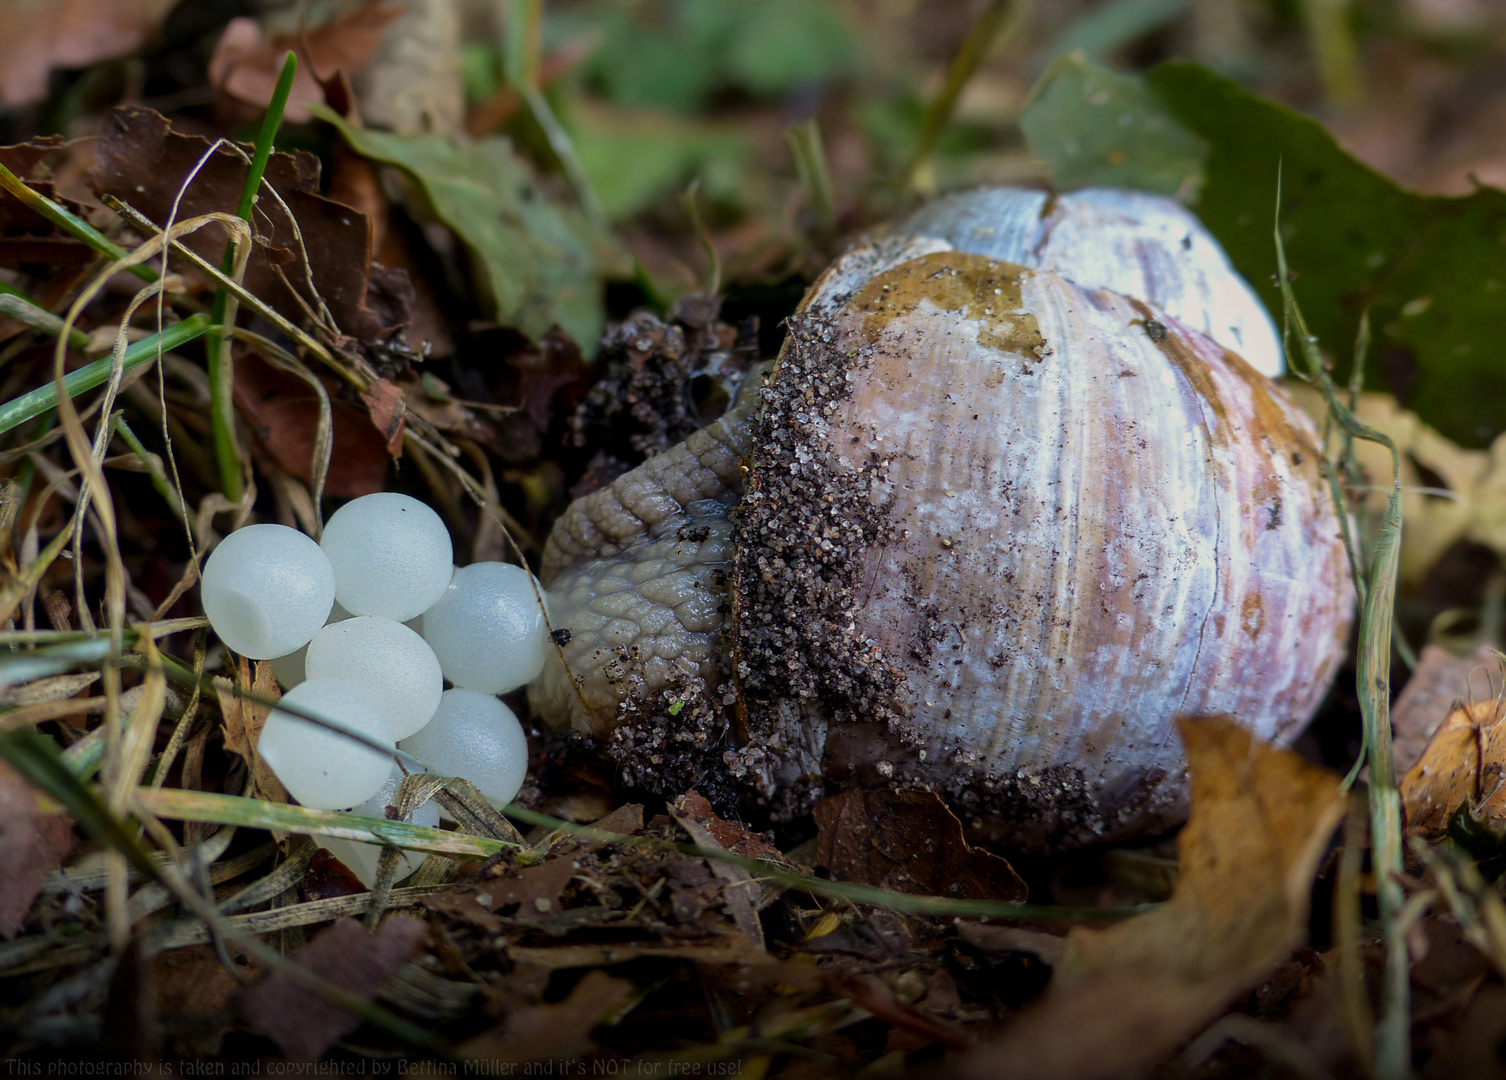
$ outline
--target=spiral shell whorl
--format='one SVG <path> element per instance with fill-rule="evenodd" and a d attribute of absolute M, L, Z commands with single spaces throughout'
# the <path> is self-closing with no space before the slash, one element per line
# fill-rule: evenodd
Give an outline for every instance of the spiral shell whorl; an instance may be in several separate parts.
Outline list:
<path fill-rule="evenodd" d="M 1023 845 L 1071 844 L 1173 822 L 1181 812 L 1186 780 L 1172 721 L 1179 714 L 1229 712 L 1263 737 L 1287 740 L 1309 720 L 1343 655 L 1353 595 L 1311 425 L 1275 386 L 1227 347 L 1146 302 L 954 248 L 949 238 L 908 232 L 909 224 L 844 254 L 809 292 L 764 395 L 571 508 L 552 535 L 543 565 L 555 623 L 573 632 L 564 652 L 575 684 L 556 661 L 530 692 L 542 716 L 614 739 L 626 772 L 651 786 L 669 740 L 680 739 L 682 767 L 664 785 L 729 772 L 747 796 L 778 814 L 803 813 L 829 782 L 926 786 L 944 792 L 967 820 L 1011 823 L 1007 838 Z"/>

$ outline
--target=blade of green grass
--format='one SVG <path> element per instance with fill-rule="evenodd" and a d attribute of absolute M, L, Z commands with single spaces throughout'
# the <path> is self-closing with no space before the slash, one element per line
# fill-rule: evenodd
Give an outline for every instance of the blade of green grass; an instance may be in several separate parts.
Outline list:
<path fill-rule="evenodd" d="M 1389 709 L 1393 619 L 1402 527 L 1400 459 L 1392 439 L 1360 422 L 1340 399 L 1292 290 L 1280 225 L 1280 176 L 1279 172 L 1275 237 L 1279 283 L 1283 298 L 1288 335 L 1296 335 L 1296 356 L 1291 357 L 1293 369 L 1322 393 L 1331 417 L 1347 435 L 1379 443 L 1391 451 L 1394 481 L 1365 580 L 1360 620 L 1357 690 L 1362 716 L 1368 779 L 1372 858 L 1384 938 L 1385 969 L 1380 1020 L 1376 1030 L 1375 1075 L 1379 1080 L 1405 1080 L 1411 1073 L 1409 957 L 1401 920 L 1407 899 L 1399 878 L 1403 869 L 1401 800 L 1396 784 Z M 1342 516 L 1348 509 L 1341 504 L 1337 509 Z"/>
<path fill-rule="evenodd" d="M 1017 7 L 1015 0 L 989 0 L 987 7 L 980 13 L 967 34 L 950 59 L 941 90 L 926 108 L 920 136 L 902 174 L 901 187 L 907 189 L 912 186 L 918 173 L 930 156 L 950 120 L 958 99 L 1005 28 L 1016 21 L 1011 18 Z"/>
<path fill-rule="evenodd" d="M 55 338 L 63 332 L 64 322 L 60 317 L 36 305 L 20 293 L 11 291 L 0 294 L 0 313 L 16 319 Z M 81 352 L 89 344 L 89 335 L 78 329 L 73 329 L 69 334 L 69 346 Z"/>
<path fill-rule="evenodd" d="M 394 846 L 457 858 L 482 859 L 501 853 L 510 853 L 525 864 L 541 861 L 540 854 L 500 840 L 403 823 L 382 818 L 371 818 L 343 811 L 326 811 L 214 793 L 140 787 L 134 791 L 135 803 L 160 818 L 286 831 Z"/>
<path fill-rule="evenodd" d="M 69 770 L 51 739 L 28 729 L 0 734 L 0 756 L 65 808 L 105 846 L 124 855 L 131 866 L 152 880 L 160 882 L 215 933 L 239 941 L 261 964 L 283 973 L 342 1008 L 411 1045 L 448 1060 L 452 1055 L 450 1047 L 427 1031 L 355 992 L 339 987 L 273 949 L 224 918 L 211 903 L 190 888 L 170 862 L 156 862 L 122 821 L 111 814 L 99 797 L 97 790 L 85 784 Z M 146 794 L 156 795 L 201 793 L 172 793 L 142 789 Z M 388 827 L 398 823 L 376 821 L 379 826 Z"/>
<path fill-rule="evenodd" d="M 6 167 L 0 164 L 0 186 L 33 210 L 50 220 L 61 229 L 113 262 L 126 256 L 127 252 L 90 225 L 62 206 L 45 197 L 28 186 Z M 132 273 L 147 282 L 157 282 L 158 274 L 145 265 L 137 265 L 129 268 Z"/>
<path fill-rule="evenodd" d="M 796 169 L 798 180 L 806 198 L 806 202 L 823 236 L 828 236 L 835 230 L 836 218 L 834 188 L 818 122 L 813 116 L 802 123 L 785 128 L 784 139 Z"/>
<path fill-rule="evenodd" d="M 233 365 L 229 327 L 233 325 L 237 312 L 237 299 L 221 287 L 214 298 L 206 347 L 211 400 L 211 418 L 214 443 L 222 490 L 228 501 L 238 502 L 244 494 L 243 464 L 236 433 L 233 393 Z M 291 89 L 297 67 L 296 54 L 290 50 L 286 53 L 280 74 L 260 130 L 237 209 L 237 215 L 249 223 Z M 227 243 L 221 271 L 228 275 L 233 271 L 236 260 L 236 246 L 233 240 Z"/>
<path fill-rule="evenodd" d="M 158 333 L 134 343 L 126 350 L 123 369 L 127 372 L 155 360 L 159 352 L 175 349 L 203 335 L 210 325 L 210 316 L 198 312 Z M 57 403 L 56 386 L 50 382 L 0 406 L 0 435 L 54 408 Z M 69 373 L 63 380 L 69 396 L 73 397 L 104 384 L 110 377 L 112 357 L 104 357 Z"/>
<path fill-rule="evenodd" d="M 723 849 L 709 849 L 690 844 L 679 844 L 636 836 L 627 836 L 561 820 L 509 803 L 502 812 L 513 818 L 599 843 L 632 844 L 722 861 L 743 868 L 761 879 L 774 881 L 789 889 L 912 913 L 959 917 L 988 917 L 1056 921 L 1116 920 L 1131 917 L 1159 905 L 1146 905 L 1120 909 L 1063 907 L 984 900 L 967 900 L 902 893 L 877 887 L 811 877 L 787 871 L 765 861 L 742 856 Z"/>

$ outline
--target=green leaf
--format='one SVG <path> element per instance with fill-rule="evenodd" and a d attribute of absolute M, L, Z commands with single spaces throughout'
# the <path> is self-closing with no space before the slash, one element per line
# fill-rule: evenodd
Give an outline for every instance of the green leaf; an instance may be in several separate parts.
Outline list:
<path fill-rule="evenodd" d="M 1370 383 L 1391 391 L 1430 424 L 1461 444 L 1480 447 L 1506 429 L 1506 367 L 1498 359 L 1499 342 L 1506 339 L 1506 193 L 1487 187 L 1465 197 L 1426 196 L 1409 191 L 1350 156 L 1318 122 L 1265 99 L 1198 65 L 1180 62 L 1159 65 L 1142 79 L 1109 73 L 1071 57 L 1053 66 L 1035 92 L 1021 124 L 1037 153 L 1053 164 L 1060 185 L 1113 184 L 1167 192 L 1166 178 L 1180 171 L 1202 184 L 1193 207 L 1277 318 L 1281 310 L 1269 221 L 1279 165 L 1284 168 L 1282 235 L 1290 265 L 1297 277 L 1308 323 L 1343 379 L 1361 315 L 1368 307 L 1378 341 Z M 1144 146 L 1134 171 L 1105 160 L 1104 115 L 1081 91 L 1090 82 L 1098 91 L 1110 89 L 1114 110 L 1131 112 L 1129 127 L 1170 117 L 1207 146 L 1199 171 L 1189 171 L 1187 156 Z M 1065 153 L 1067 143 L 1096 147 L 1099 155 Z M 1159 181 L 1154 157 L 1164 154 Z M 1135 92 L 1112 93 L 1133 83 Z"/>
<path fill-rule="evenodd" d="M 579 163 L 608 216 L 615 221 L 629 218 L 662 198 L 682 191 L 692 179 L 701 178 L 701 192 L 712 202 L 735 201 L 746 177 L 752 148 L 745 134 L 728 128 L 697 124 L 670 113 L 624 114 L 614 111 L 598 116 L 594 110 L 573 118 L 570 128 Z"/>
<path fill-rule="evenodd" d="M 1096 59 L 1121 47 L 1168 22 L 1189 7 L 1192 0 L 1112 0 L 1087 11 L 1084 15 L 1070 23 L 1043 52 L 1042 64 L 1079 51 L 1088 59 Z"/>
<path fill-rule="evenodd" d="M 609 252 L 609 241 L 590 227 L 579 211 L 553 205 L 538 188 L 528 168 L 504 137 L 461 139 L 435 133 L 404 135 L 356 129 L 327 107 L 310 106 L 319 117 L 337 127 L 350 146 L 365 157 L 399 168 L 415 181 L 436 216 L 464 242 L 472 255 L 494 318 L 537 338 L 557 323 L 588 353 L 594 349 L 603 322 L 602 263 Z"/>
<path fill-rule="evenodd" d="M 615 104 L 630 107 L 657 107 L 688 115 L 700 109 L 717 89 L 734 89 L 761 98 L 776 98 L 800 88 L 825 84 L 855 71 L 863 55 L 860 43 L 832 0 L 646 0 L 633 4 L 615 4 L 588 17 L 560 17 L 557 23 L 584 32 L 587 27 L 602 34 L 601 45 L 582 66 L 583 74 Z"/>
<path fill-rule="evenodd" d="M 1209 144 L 1177 120 L 1139 77 L 1115 73 L 1074 55 L 1061 58 L 1050 67 L 1035 88 L 1020 119 L 1020 127 L 1035 153 L 1052 165 L 1055 182 L 1060 187 L 1108 186 L 1152 191 L 1187 198 L 1198 191 Z"/>

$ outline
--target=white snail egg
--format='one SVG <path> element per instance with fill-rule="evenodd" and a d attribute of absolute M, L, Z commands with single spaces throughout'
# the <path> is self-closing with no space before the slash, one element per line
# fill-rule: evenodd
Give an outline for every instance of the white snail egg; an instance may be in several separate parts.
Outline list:
<path fill-rule="evenodd" d="M 307 679 L 306 660 L 308 645 L 304 646 L 294 652 L 273 658 L 269 661 L 272 666 L 274 676 L 285 692 Z M 354 617 L 336 601 L 325 624 L 328 625 Z"/>
<path fill-rule="evenodd" d="M 445 691 L 433 717 L 423 729 L 401 742 L 401 748 L 421 761 L 433 774 L 466 778 L 492 803 L 502 805 L 511 802 L 521 788 L 527 772 L 528 748 L 523 728 L 511 709 L 492 695 L 458 688 Z"/>
<path fill-rule="evenodd" d="M 340 508 L 326 524 L 320 544 L 333 567 L 336 599 L 354 615 L 377 615 L 403 622 L 423 613 L 442 595 L 451 578 L 453 553 L 450 535 L 435 511 L 416 499 L 398 493 L 380 492 L 360 497 Z"/>
<path fill-rule="evenodd" d="M 256 524 L 239 529 L 224 538 L 209 557 L 202 574 L 201 597 L 204 612 L 216 634 L 232 650 L 251 659 L 268 659 L 292 653 L 306 644 L 329 616 L 335 595 L 335 576 L 329 559 L 313 540 L 292 528 L 275 524 Z"/>
<path fill-rule="evenodd" d="M 324 724 L 305 719 L 280 706 L 271 711 L 261 733 L 258 750 L 291 795 L 307 808 L 333 810 L 358 805 L 378 792 L 392 771 L 392 756 L 339 733 L 343 730 L 359 734 L 391 751 L 394 745 L 390 724 L 365 689 L 340 679 L 314 678 L 299 684 L 282 697 L 282 704 L 319 718 Z"/>
<path fill-rule="evenodd" d="M 439 659 L 445 677 L 458 687 L 493 694 L 508 692 L 534 679 L 544 667 L 546 639 L 544 614 L 528 572 L 519 566 L 485 561 L 458 569 L 443 595 L 424 614 L 421 631 Z"/>
<path fill-rule="evenodd" d="M 347 867 L 369 888 L 374 884 L 378 865 L 383 849 L 380 845 L 329 837 L 316 837 L 317 844 L 329 851 Z M 373 818 L 387 818 L 386 808 L 397 804 L 400 785 L 405 778 L 401 769 L 395 763 L 387 780 L 376 794 L 361 804 L 352 808 L 350 813 Z M 410 824 L 437 829 L 440 819 L 437 803 L 430 801 L 415 809 L 408 818 Z M 425 857 L 422 853 L 402 849 L 397 877 L 401 879 L 416 870 Z"/>
<path fill-rule="evenodd" d="M 332 678 L 354 683 L 367 691 L 390 722 L 394 739 L 404 739 L 425 725 L 438 707 L 443 686 L 440 664 L 432 649 L 418 633 L 400 622 L 377 616 L 356 616 L 321 628 L 306 648 L 306 674 L 309 679 Z"/>

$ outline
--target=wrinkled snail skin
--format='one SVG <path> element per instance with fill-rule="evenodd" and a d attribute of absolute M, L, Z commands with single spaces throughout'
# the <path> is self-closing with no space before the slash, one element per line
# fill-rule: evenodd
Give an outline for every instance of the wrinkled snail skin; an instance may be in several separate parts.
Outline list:
<path fill-rule="evenodd" d="M 758 401 L 756 386 L 725 416 L 601 490 L 577 500 L 554 526 L 540 565 L 554 625 L 570 630 L 570 640 L 562 651 L 575 677 L 573 685 L 556 655 L 529 691 L 534 710 L 553 723 L 606 737 L 616 725 L 622 700 L 645 700 L 669 686 L 691 680 L 714 686 L 719 676 L 719 642 L 726 604 L 725 571 L 732 558 L 730 511 L 742 496 L 740 461 L 751 453 L 751 418 Z"/>
<path fill-rule="evenodd" d="M 555 624 L 573 632 L 563 651 L 575 684 L 556 660 L 530 691 L 541 716 L 604 737 L 632 783 L 711 787 L 718 774 L 778 817 L 802 813 L 826 790 L 850 784 L 922 786 L 941 792 L 976 831 L 1020 846 L 1065 847 L 1172 824 L 1185 812 L 1185 769 L 1173 722 L 1178 715 L 1229 713 L 1264 738 L 1289 741 L 1311 717 L 1342 659 L 1354 603 L 1347 564 L 1311 423 L 1239 355 L 1145 302 L 948 247 L 944 239 L 892 235 L 850 250 L 811 289 L 767 385 L 720 421 L 570 508 L 550 539 L 543 568 Z"/>

